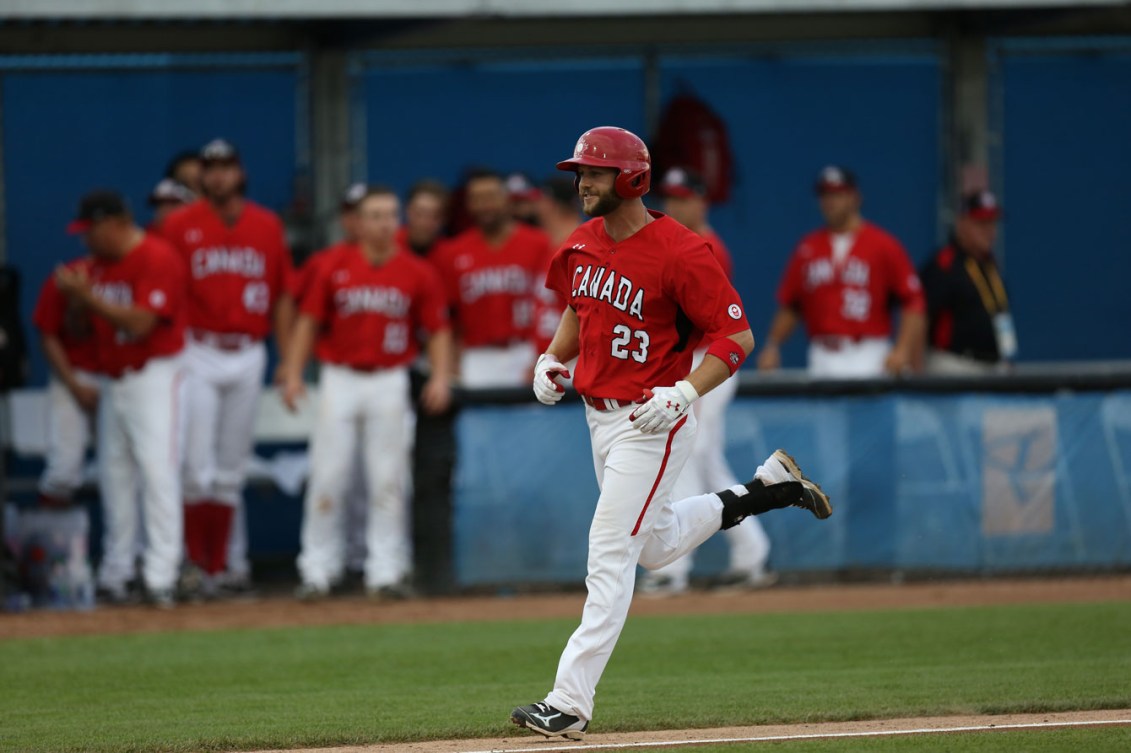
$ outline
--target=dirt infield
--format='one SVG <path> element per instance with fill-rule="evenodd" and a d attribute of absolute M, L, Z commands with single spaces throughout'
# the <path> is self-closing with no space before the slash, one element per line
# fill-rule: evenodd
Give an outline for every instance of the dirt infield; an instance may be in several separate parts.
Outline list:
<path fill-rule="evenodd" d="M 924 735 L 971 731 L 990 732 L 1011 729 L 1043 729 L 1080 726 L 1131 726 L 1131 710 L 1125 710 L 981 716 L 934 717 L 846 722 L 623 733 L 589 734 L 582 744 L 559 739 L 547 740 L 536 735 L 520 734 L 513 737 L 420 742 L 388 745 L 355 746 L 317 749 L 318 753 L 492 753 L 496 752 L 549 753 L 553 751 L 576 751 L 641 747 L 678 747 L 711 743 L 764 742 L 809 739 L 905 735 Z M 257 753 L 284 753 L 280 751 L 261 751 Z M 311 749 L 300 753 L 316 753 Z"/>
<path fill-rule="evenodd" d="M 310 605 L 279 596 L 204 604 L 183 605 L 165 612 L 145 607 L 99 608 L 89 612 L 33 612 L 0 616 L 0 639 L 78 635 L 354 624 L 404 624 L 408 623 L 580 617 L 584 594 L 577 594 L 516 596 L 511 598 L 469 597 L 417 600 L 395 603 L 374 603 L 362 597 L 337 598 Z M 846 585 L 775 588 L 762 591 L 720 594 L 696 593 L 665 599 L 636 598 L 632 608 L 632 615 L 715 614 L 901 608 L 919 608 L 1054 602 L 1093 602 L 1131 599 L 1131 575 L 1080 578 L 991 580 L 891 585 Z"/>

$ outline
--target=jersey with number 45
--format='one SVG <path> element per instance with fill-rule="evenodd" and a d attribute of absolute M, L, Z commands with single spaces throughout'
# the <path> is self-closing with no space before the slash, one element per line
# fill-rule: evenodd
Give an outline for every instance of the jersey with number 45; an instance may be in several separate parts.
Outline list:
<path fill-rule="evenodd" d="M 546 286 L 563 297 L 578 316 L 580 352 L 573 379 L 576 390 L 589 397 L 638 400 L 645 389 L 671 385 L 689 374 L 694 348 L 702 341 L 710 342 L 749 329 L 742 303 L 705 239 L 660 212 L 650 211 L 653 221 L 622 242 L 615 242 L 605 231 L 603 219 L 597 218 L 582 225 L 566 240 L 551 262 Z"/>
<path fill-rule="evenodd" d="M 188 295 L 187 302 L 188 324 L 191 328 L 220 333 L 237 333 L 263 339 L 272 329 L 271 315 L 276 299 L 287 291 L 292 273 L 292 264 L 281 221 L 274 213 L 250 201 L 245 201 L 241 214 L 234 224 L 228 225 L 206 200 L 200 200 L 175 212 L 162 224 L 161 233 L 177 250 L 187 265 Z"/>

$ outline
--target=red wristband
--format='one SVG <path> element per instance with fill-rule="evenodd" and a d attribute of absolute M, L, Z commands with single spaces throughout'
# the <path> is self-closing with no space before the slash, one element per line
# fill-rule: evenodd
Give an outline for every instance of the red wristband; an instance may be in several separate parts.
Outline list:
<path fill-rule="evenodd" d="M 746 358 L 746 353 L 740 346 L 728 337 L 723 337 L 714 341 L 707 350 L 707 354 L 712 355 L 720 359 L 727 367 L 732 375 L 738 370 Z"/>

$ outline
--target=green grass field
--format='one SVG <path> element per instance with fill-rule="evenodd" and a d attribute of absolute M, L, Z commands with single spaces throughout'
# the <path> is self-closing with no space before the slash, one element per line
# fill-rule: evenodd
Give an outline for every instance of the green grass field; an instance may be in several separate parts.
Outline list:
<path fill-rule="evenodd" d="M 542 698 L 552 680 L 558 656 L 575 620 L 363 626 L 0 641 L 0 751 L 164 751 L 231 750 L 513 735 L 507 717 L 512 706 Z M 952 714 L 1131 708 L 1131 602 L 1102 604 L 826 613 L 631 618 L 599 690 L 594 732 Z M 928 738 L 868 740 L 867 750 L 1131 750 L 1127 728 L 1005 732 Z M 790 752 L 860 750 L 863 740 L 775 743 Z M 727 753 L 752 747 L 735 744 Z"/>

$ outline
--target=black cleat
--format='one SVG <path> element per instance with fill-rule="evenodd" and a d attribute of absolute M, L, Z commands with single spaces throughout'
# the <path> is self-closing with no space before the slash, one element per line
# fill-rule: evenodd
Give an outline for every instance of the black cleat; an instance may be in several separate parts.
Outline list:
<path fill-rule="evenodd" d="M 795 460 L 783 450 L 778 449 L 772 454 L 784 467 L 791 476 L 803 485 L 801 501 L 793 506 L 808 510 L 816 517 L 823 520 L 831 516 L 832 509 L 828 495 L 815 483 L 805 477 Z"/>
<path fill-rule="evenodd" d="M 556 709 L 543 702 L 538 702 L 533 704 L 518 707 L 513 710 L 510 718 L 512 723 L 548 737 L 558 736 L 574 740 L 583 740 L 588 727 L 588 721 L 582 720 L 578 717 L 567 714 Z"/>

